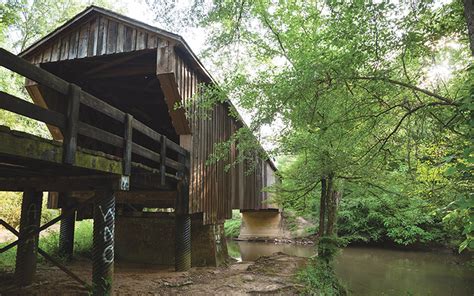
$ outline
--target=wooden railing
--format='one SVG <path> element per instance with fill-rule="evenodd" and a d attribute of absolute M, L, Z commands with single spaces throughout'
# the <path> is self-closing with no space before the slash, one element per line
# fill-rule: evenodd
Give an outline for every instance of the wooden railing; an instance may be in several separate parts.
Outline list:
<path fill-rule="evenodd" d="M 63 163 L 74 165 L 77 146 L 77 135 L 82 135 L 122 149 L 123 175 L 130 176 L 131 172 L 132 153 L 158 164 L 161 176 L 161 185 L 165 185 L 167 167 L 177 171 L 177 175 L 188 174 L 189 152 L 180 146 L 134 118 L 131 114 L 126 113 L 114 107 L 92 95 L 84 91 L 78 86 L 68 82 L 41 68 L 36 66 L 0 47 L 0 65 L 10 70 L 64 95 L 64 99 L 68 101 L 66 114 L 43 108 L 4 92 L 0 90 L 0 108 L 49 124 L 58 127 L 64 134 L 63 149 Z M 115 120 L 124 126 L 123 136 L 119 136 L 98 127 L 80 121 L 79 112 L 81 105 L 91 108 Z M 160 151 L 155 151 L 132 141 L 133 132 L 138 132 L 160 144 Z M 179 155 L 177 160 L 167 157 L 167 150 L 173 151 Z"/>

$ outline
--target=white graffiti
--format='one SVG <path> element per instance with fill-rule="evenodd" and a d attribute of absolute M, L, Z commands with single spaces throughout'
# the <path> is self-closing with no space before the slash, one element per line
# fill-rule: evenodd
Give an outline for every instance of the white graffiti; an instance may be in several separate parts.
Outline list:
<path fill-rule="evenodd" d="M 103 239 L 105 244 L 107 244 L 102 254 L 102 258 L 104 263 L 108 264 L 114 262 L 114 233 L 115 209 L 114 207 L 107 209 L 105 214 L 101 206 L 99 204 L 99 209 L 102 215 L 103 221 L 107 223 L 107 220 L 111 220 L 111 226 L 104 226 L 103 232 Z"/>

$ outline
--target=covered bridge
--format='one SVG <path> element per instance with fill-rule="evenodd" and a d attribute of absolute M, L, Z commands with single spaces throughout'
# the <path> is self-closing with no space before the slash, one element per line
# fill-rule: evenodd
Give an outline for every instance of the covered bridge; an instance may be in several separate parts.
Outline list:
<path fill-rule="evenodd" d="M 74 219 L 94 218 L 94 249 L 98 255 L 93 258 L 93 284 L 101 285 L 112 271 L 114 257 L 126 260 L 174 264 L 178 270 L 186 270 L 192 264 L 217 264 L 222 249 L 223 221 L 231 216 L 232 209 L 253 210 L 272 208 L 264 201 L 269 197 L 261 189 L 275 182 L 275 167 L 271 161 L 255 158 L 256 166 L 244 162 L 225 171 L 225 166 L 236 159 L 239 152 L 235 144 L 229 148 L 227 159 L 211 164 L 205 164 L 217 144 L 226 140 L 244 124 L 241 119 L 232 117 L 229 111 L 234 108 L 230 101 L 219 103 L 208 109 L 197 103 L 202 97 L 202 87 L 216 84 L 182 37 L 99 7 L 91 6 L 19 54 L 21 58 L 41 68 L 36 70 L 2 50 L 0 64 L 26 77 L 26 88 L 37 107 L 18 105 L 16 97 L 0 92 L 0 107 L 47 123 L 54 141 L 39 145 L 30 151 L 15 151 L 14 146 L 42 140 L 6 130 L 0 131 L 0 183 L 0 190 L 25 191 L 18 254 L 37 249 L 25 238 L 34 236 L 32 229 L 42 230 L 36 216 L 27 218 L 31 205 L 40 203 L 42 191 L 51 192 L 48 201 L 50 207 L 62 209 L 61 222 L 61 248 L 64 253 L 72 254 Z M 35 259 L 17 261 L 17 280 L 23 284 L 31 282 Z"/>

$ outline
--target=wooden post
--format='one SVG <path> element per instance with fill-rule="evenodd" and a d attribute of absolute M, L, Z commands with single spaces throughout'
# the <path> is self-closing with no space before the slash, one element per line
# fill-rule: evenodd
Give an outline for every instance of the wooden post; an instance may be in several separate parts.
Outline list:
<path fill-rule="evenodd" d="M 132 124 L 133 116 L 130 114 L 126 114 L 124 131 L 124 139 L 123 162 L 123 175 L 128 176 L 130 176 L 131 171 L 131 167 L 132 145 L 132 133 L 133 129 Z"/>
<path fill-rule="evenodd" d="M 19 243 L 17 248 L 15 274 L 15 281 L 18 286 L 25 286 L 31 284 L 33 280 L 36 270 L 36 258 L 38 247 L 39 233 Z M 37 230 L 40 225 L 42 201 L 42 192 L 32 191 L 25 191 L 23 194 L 19 236 L 20 238 L 24 236 L 28 233 Z"/>
<path fill-rule="evenodd" d="M 161 156 L 160 165 L 160 169 L 161 179 L 160 179 L 162 187 L 163 186 L 165 186 L 166 182 L 166 143 L 167 139 L 166 136 L 162 135 L 161 138 L 161 147 L 160 158 Z"/>
<path fill-rule="evenodd" d="M 64 132 L 63 153 L 63 162 L 66 164 L 74 164 L 75 160 L 75 156 L 77 148 L 77 134 L 78 128 L 79 112 L 81 91 L 80 87 L 74 84 L 70 84 L 69 88 L 69 92 L 67 97 L 68 101 L 68 106 L 66 120 L 66 128 Z"/>

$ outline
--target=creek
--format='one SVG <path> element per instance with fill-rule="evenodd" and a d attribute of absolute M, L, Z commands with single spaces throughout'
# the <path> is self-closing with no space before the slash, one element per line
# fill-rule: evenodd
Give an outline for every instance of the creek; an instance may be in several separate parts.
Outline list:
<path fill-rule="evenodd" d="M 474 295 L 474 268 L 469 266 L 461 257 L 445 252 L 410 251 L 369 247 L 345 247 L 337 257 L 335 264 L 335 271 L 341 281 L 348 289 L 352 295 Z M 253 261 L 262 256 L 267 256 L 277 252 L 281 252 L 291 255 L 303 257 L 309 257 L 315 255 L 315 247 L 310 245 L 284 244 L 279 244 L 259 242 L 235 241 L 228 241 L 228 254 L 238 260 L 247 261 Z"/>

